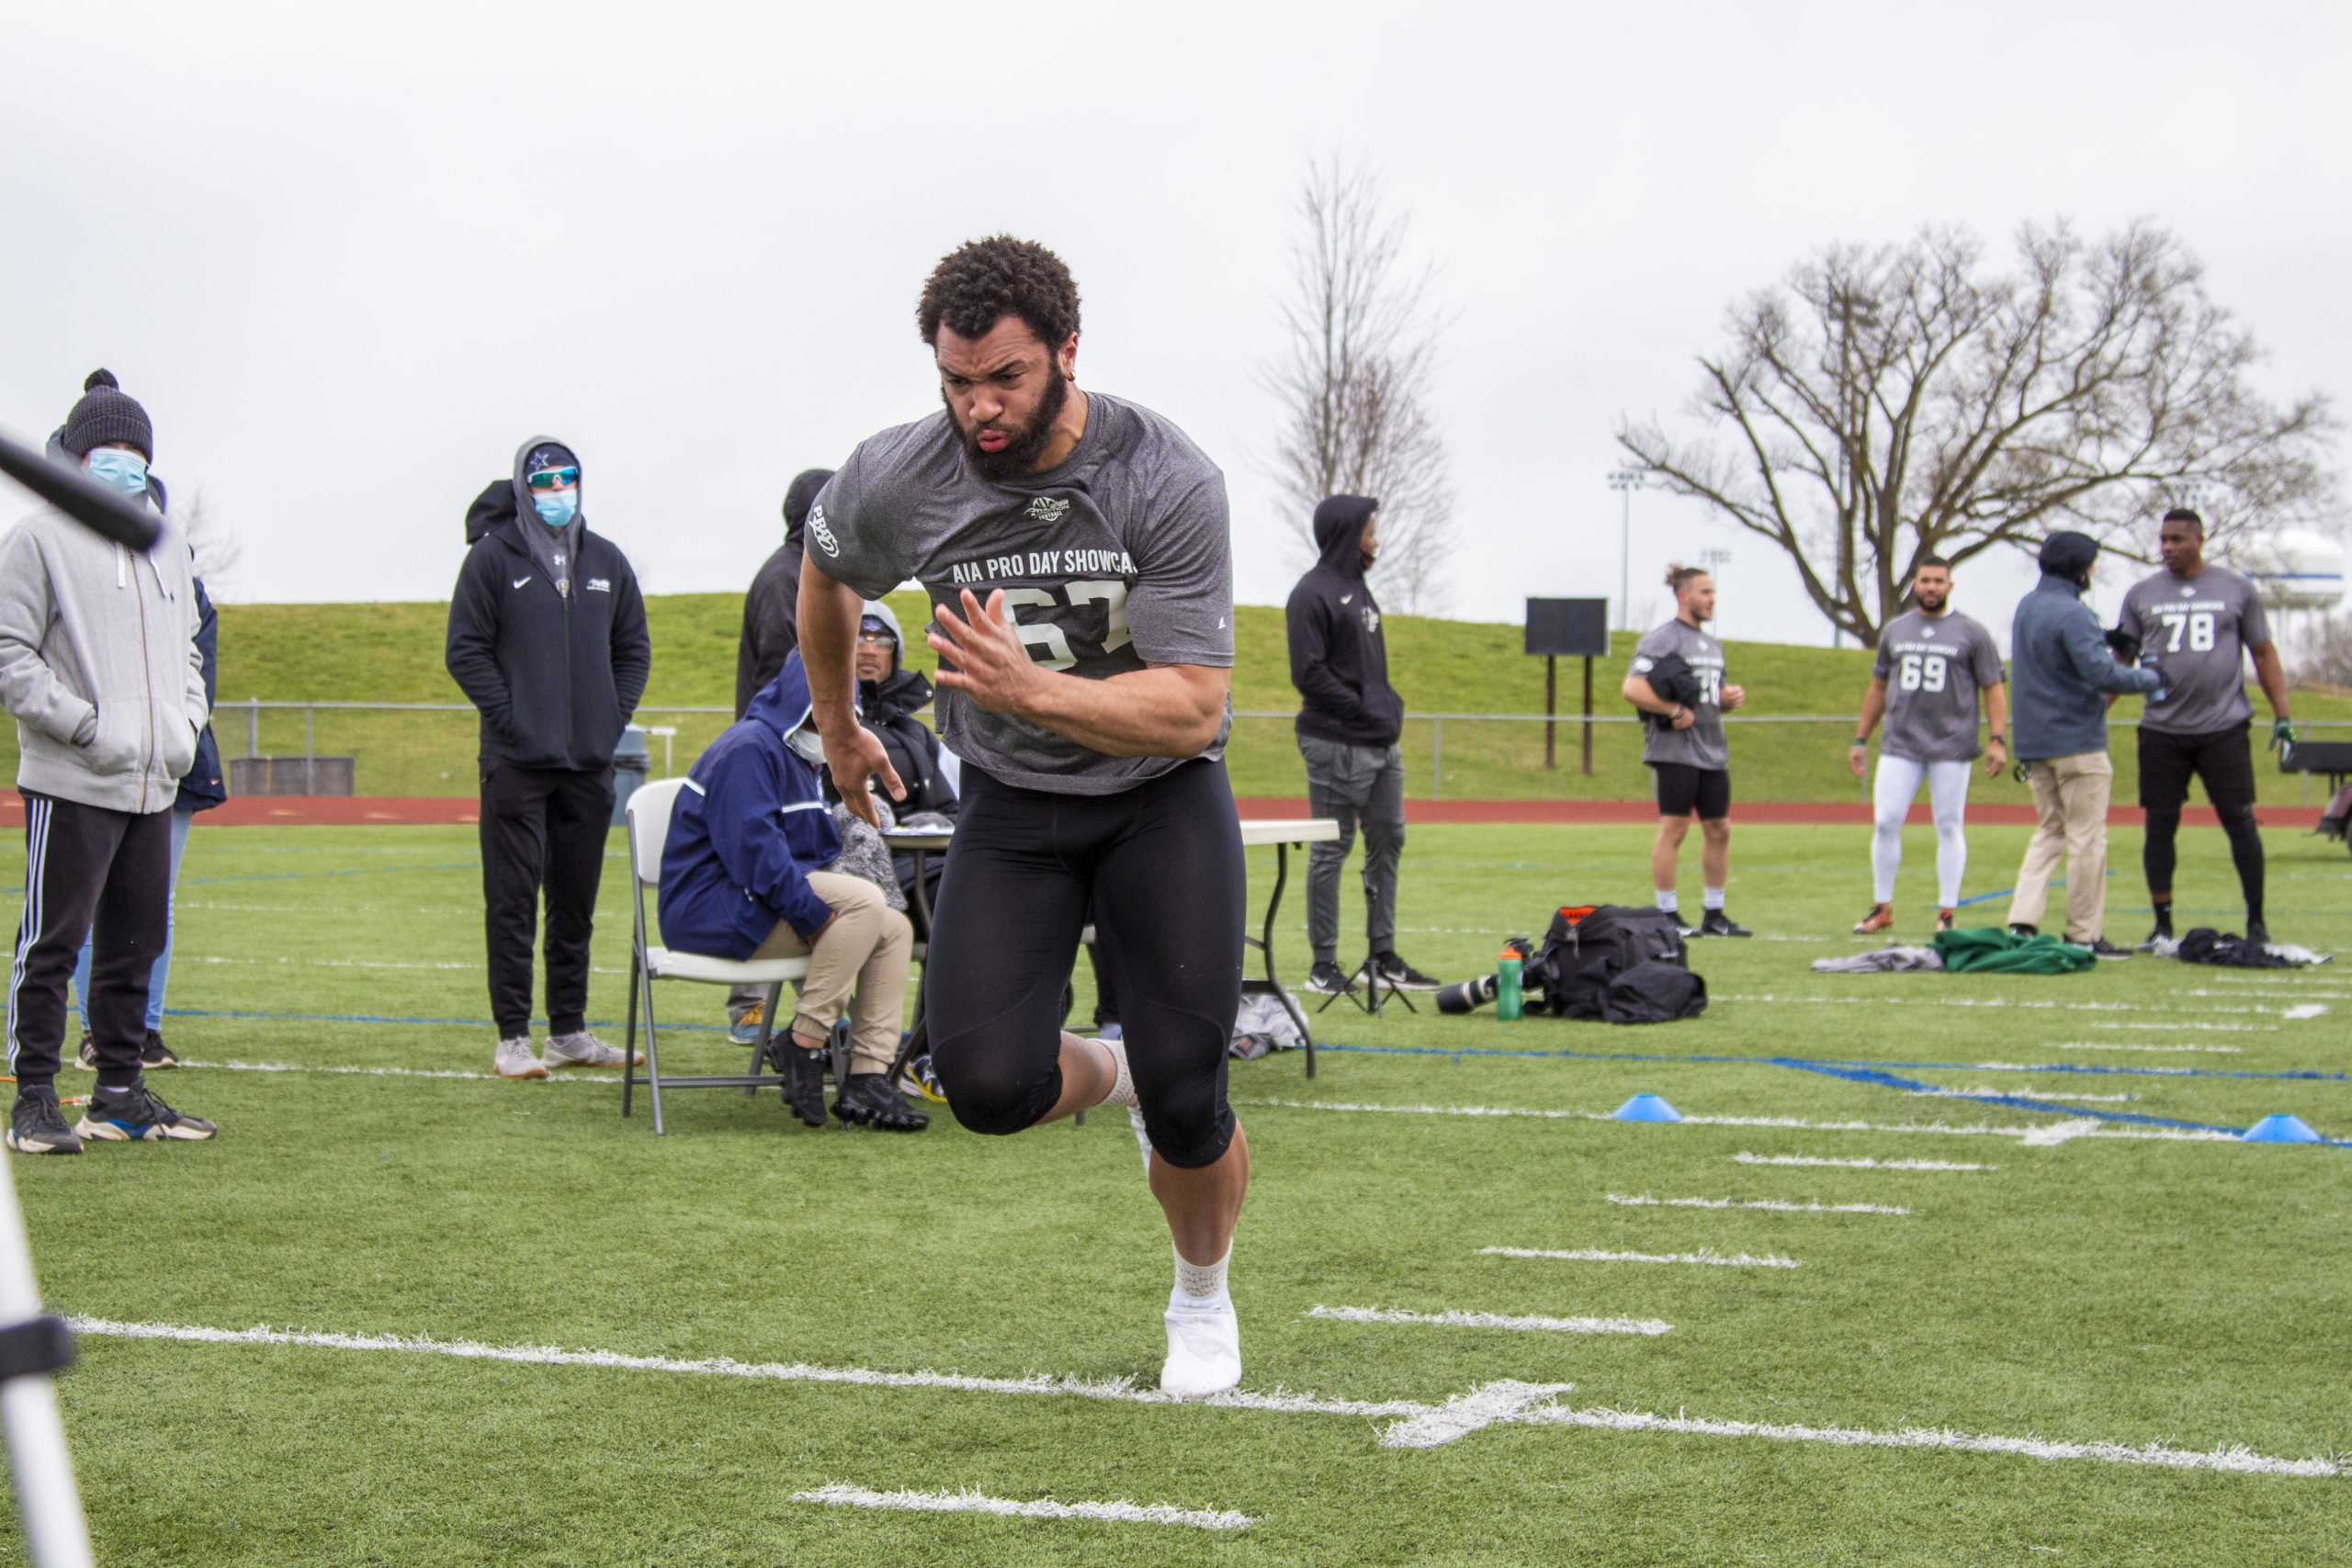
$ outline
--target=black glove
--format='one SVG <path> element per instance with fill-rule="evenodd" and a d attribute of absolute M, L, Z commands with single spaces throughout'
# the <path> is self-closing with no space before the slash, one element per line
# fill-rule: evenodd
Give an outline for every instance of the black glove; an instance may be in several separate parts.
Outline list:
<path fill-rule="evenodd" d="M 2131 664 L 2137 661 L 2141 650 L 2139 639 L 2132 637 L 2120 627 L 2107 628 L 2102 636 L 2112 654 L 2120 663 Z"/>

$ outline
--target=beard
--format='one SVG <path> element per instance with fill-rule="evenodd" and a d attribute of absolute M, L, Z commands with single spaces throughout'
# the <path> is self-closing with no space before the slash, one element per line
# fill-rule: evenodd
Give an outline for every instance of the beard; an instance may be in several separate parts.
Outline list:
<path fill-rule="evenodd" d="M 965 429 L 957 419 L 944 389 L 942 394 L 970 464 L 982 477 L 994 482 L 1020 479 L 1034 471 L 1036 461 L 1051 439 L 1055 425 L 1067 402 L 1069 380 L 1057 367 L 1052 370 L 1038 407 L 1028 424 L 1018 430 L 1010 430 L 1001 424 L 994 426 L 1009 436 L 1005 447 L 993 453 L 979 447 L 974 431 Z"/>
<path fill-rule="evenodd" d="M 1931 615 L 1940 614 L 1948 602 L 1948 595 L 1939 595 L 1932 597 L 1915 592 L 1915 599 L 1921 609 Z"/>

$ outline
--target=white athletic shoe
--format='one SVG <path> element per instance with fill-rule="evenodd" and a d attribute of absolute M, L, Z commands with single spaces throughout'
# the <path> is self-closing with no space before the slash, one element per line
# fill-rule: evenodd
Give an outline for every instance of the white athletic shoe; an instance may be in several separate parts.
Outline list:
<path fill-rule="evenodd" d="M 494 1060 L 497 1076 L 507 1078 L 545 1078 L 548 1071 L 537 1058 L 531 1040 L 526 1036 L 501 1040 L 496 1048 Z"/>
<path fill-rule="evenodd" d="M 1168 1310 L 1164 1314 L 1169 1349 L 1160 1378 L 1160 1391 L 1181 1398 L 1204 1397 L 1236 1387 L 1241 1375 L 1238 1315 L 1229 1300 L 1218 1308 L 1207 1310 Z"/>
<path fill-rule="evenodd" d="M 547 1067 L 588 1066 L 608 1066 L 624 1065 L 624 1054 L 621 1048 L 611 1045 L 590 1032 L 582 1032 L 551 1038 L 547 1044 L 545 1062 Z M 636 1053 L 636 1065 L 642 1065 L 645 1059 L 643 1052 Z"/>

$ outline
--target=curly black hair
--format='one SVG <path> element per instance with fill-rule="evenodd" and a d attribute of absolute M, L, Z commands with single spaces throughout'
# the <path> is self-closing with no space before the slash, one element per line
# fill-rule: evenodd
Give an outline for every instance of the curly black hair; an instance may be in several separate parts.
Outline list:
<path fill-rule="evenodd" d="M 1057 348 L 1080 330 L 1080 296 L 1069 268 L 1054 252 L 1035 243 L 1001 234 L 967 243 L 939 261 L 925 284 L 917 308 L 921 340 L 933 346 L 943 324 L 961 337 L 977 338 L 986 334 L 1006 315 L 1017 316 L 1050 348 Z"/>

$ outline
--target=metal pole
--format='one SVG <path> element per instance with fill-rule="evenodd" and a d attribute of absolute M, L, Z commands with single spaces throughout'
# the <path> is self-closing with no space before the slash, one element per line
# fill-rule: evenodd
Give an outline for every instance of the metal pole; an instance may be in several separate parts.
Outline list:
<path fill-rule="evenodd" d="M 1589 777 L 1593 775 L 1593 733 L 1592 721 L 1594 710 L 1593 675 L 1594 659 L 1589 655 L 1583 659 L 1583 710 L 1585 720 L 1582 729 L 1582 773 Z"/>
<path fill-rule="evenodd" d="M 30 1373 L 8 1380 L 0 1389 L 0 1415 L 30 1562 L 37 1568 L 88 1568 L 94 1560 L 51 1377 L 44 1373 Z M 10 1168 L 0 1159 L 0 1326 L 13 1326 L 41 1317 L 41 1305 L 28 1239 Z"/>
<path fill-rule="evenodd" d="M 260 707 L 260 699 L 254 697 L 247 703 L 249 718 L 248 758 L 256 758 L 260 755 L 258 748 L 258 721 Z"/>
<path fill-rule="evenodd" d="M 1621 559 L 1620 630 L 1630 630 L 1630 501 L 1631 485 L 1621 487 Z"/>
<path fill-rule="evenodd" d="M 1433 719 L 1432 745 L 1432 773 L 1430 798 L 1433 800 L 1440 798 L 1442 760 L 1442 716 Z"/>
<path fill-rule="evenodd" d="M 1556 656 L 1546 654 L 1544 752 L 1544 766 L 1548 771 L 1556 767 L 1555 746 L 1555 728 L 1554 716 L 1556 711 Z"/>

